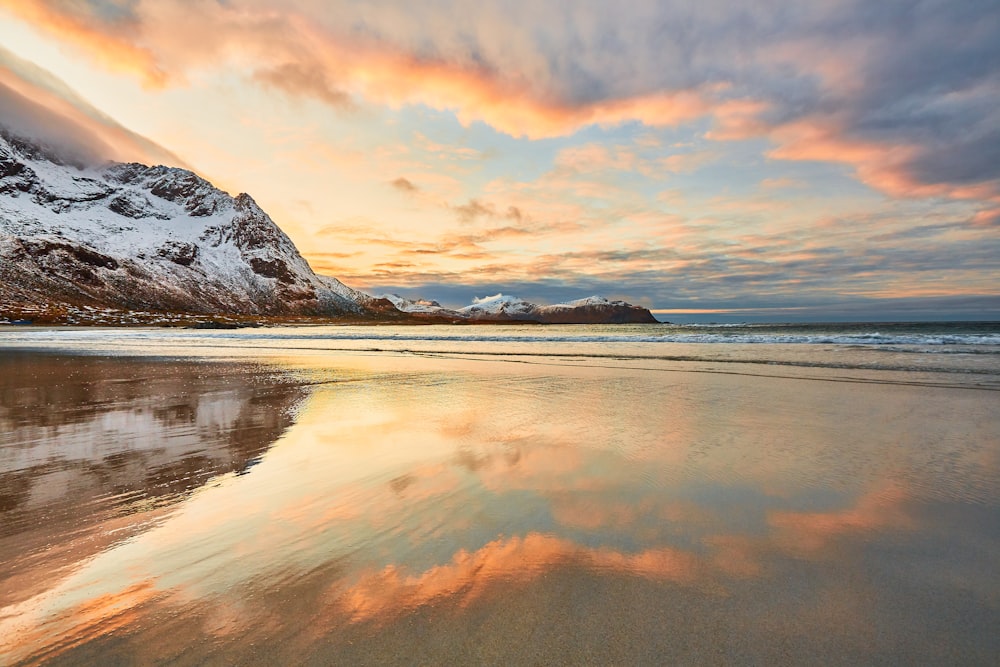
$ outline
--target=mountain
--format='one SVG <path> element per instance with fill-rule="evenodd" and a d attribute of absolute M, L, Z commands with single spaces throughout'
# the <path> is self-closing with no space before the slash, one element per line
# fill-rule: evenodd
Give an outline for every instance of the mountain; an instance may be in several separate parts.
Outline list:
<path fill-rule="evenodd" d="M 655 323 L 647 309 L 598 297 L 545 307 L 500 294 L 454 311 L 432 301 L 410 301 L 394 295 L 378 298 L 350 288 L 333 278 L 315 274 L 291 241 L 247 193 L 232 197 L 188 169 L 110 162 L 96 166 L 85 163 L 77 153 L 63 151 L 0 127 L 0 321 L 23 318 L 52 323 L 184 323 L 212 318 L 219 325 L 259 318 L 323 317 L 364 321 L 589 323 Z"/>
<path fill-rule="evenodd" d="M 475 300 L 473 304 L 457 310 L 446 309 L 436 302 L 424 300 L 413 301 L 394 295 L 383 296 L 401 310 L 417 317 L 486 322 L 532 322 L 552 324 L 617 323 L 658 323 L 648 309 L 621 301 L 610 301 L 602 297 L 596 296 L 569 302 L 544 306 L 531 303 L 515 297 L 499 294 L 493 296 Z"/>
<path fill-rule="evenodd" d="M 0 128 L 0 314 L 35 312 L 58 322 L 60 313 L 105 309 L 255 316 L 317 316 L 360 319 L 393 319 L 406 318 L 389 302 L 349 288 L 334 278 L 316 275 L 291 241 L 247 193 L 232 197 L 187 169 L 129 163 L 109 163 L 92 167 L 61 156 L 57 150 Z"/>

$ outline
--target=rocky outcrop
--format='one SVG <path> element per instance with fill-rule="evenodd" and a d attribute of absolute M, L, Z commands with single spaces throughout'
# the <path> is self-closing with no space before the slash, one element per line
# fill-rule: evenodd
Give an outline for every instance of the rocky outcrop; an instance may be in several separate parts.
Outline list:
<path fill-rule="evenodd" d="M 611 301 L 598 297 L 592 297 L 578 302 L 542 307 L 539 321 L 552 324 L 655 324 L 660 323 L 648 309 L 622 301 Z"/>

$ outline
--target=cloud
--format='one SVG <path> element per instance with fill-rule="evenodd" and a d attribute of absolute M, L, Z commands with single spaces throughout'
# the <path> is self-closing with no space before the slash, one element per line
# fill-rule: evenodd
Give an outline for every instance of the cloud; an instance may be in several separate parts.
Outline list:
<path fill-rule="evenodd" d="M 583 229 L 644 221 L 632 229 L 656 230 L 677 254 L 646 257 L 642 248 L 620 247 L 606 234 L 602 255 L 587 256 L 601 239 L 594 233 L 569 245 L 579 253 L 560 256 L 553 245 L 540 252 L 539 267 L 566 269 L 576 281 L 589 260 L 600 279 L 611 279 L 604 266 L 625 266 L 639 275 L 687 271 L 692 285 L 735 290 L 741 279 L 779 294 L 793 285 L 819 287 L 824 271 L 865 294 L 892 272 L 872 262 L 897 263 L 892 280 L 913 269 L 921 290 L 952 290 L 921 267 L 941 265 L 931 246 L 878 250 L 868 259 L 857 238 L 822 238 L 825 248 L 785 249 L 778 233 L 766 232 L 777 253 L 765 245 L 737 248 L 711 225 L 762 219 L 782 212 L 760 200 L 726 210 L 716 201 L 702 221 L 650 221 L 657 203 L 639 196 L 610 205 L 618 219 L 584 202 L 618 198 L 613 176 L 684 177 L 746 145 L 798 178 L 791 163 L 826 162 L 893 199 L 939 201 L 967 207 L 948 226 L 978 228 L 983 239 L 1000 221 L 1000 8 L 989 0 L 864 1 L 848 0 L 797 4 L 768 0 L 737 8 L 724 1 L 634 0 L 625 9 L 595 0 L 572 4 L 485 0 L 472 7 L 459 0 L 424 3 L 358 3 L 337 0 L 145 1 L 118 3 L 0 0 L 0 6 L 117 71 L 131 73 L 152 86 L 186 85 L 207 72 L 235 76 L 296 98 L 311 97 L 341 111 L 345 104 L 425 107 L 451 113 L 471 130 L 450 146 L 415 132 L 408 147 L 425 162 L 393 165 L 392 170 L 422 184 L 418 193 L 394 181 L 397 190 L 419 194 L 428 209 L 447 207 L 463 224 L 515 226 L 572 221 Z M 480 175 L 489 169 L 472 139 L 479 122 L 518 138 L 565 137 L 593 125 L 643 124 L 652 127 L 680 126 L 697 140 L 637 129 L 633 145 L 595 142 L 600 133 L 586 133 L 583 145 L 561 140 L 541 144 L 558 153 L 554 170 L 533 183 L 489 184 L 478 192 L 435 189 L 431 171 Z M 466 239 L 451 247 L 442 236 L 400 252 L 481 258 L 490 241 Z M 995 271 L 997 262 L 981 259 L 974 241 L 946 239 L 944 256 L 953 263 L 948 275 L 960 275 L 955 259 L 970 250 L 974 265 Z M 660 202 L 677 209 L 699 205 L 695 192 L 665 191 Z M 408 256 L 388 258 L 419 266 L 404 282 L 460 270 L 453 266 L 432 270 Z M 793 186 L 765 171 L 755 180 L 772 193 Z M 517 281 L 527 269 L 516 256 L 508 280 Z M 892 235 L 905 224 L 896 222 L 878 232 Z M 704 251 L 677 243 L 713 244 Z M 698 225 L 698 239 L 680 239 Z M 527 210 L 538 222 L 521 220 Z"/>
<path fill-rule="evenodd" d="M 414 132 L 413 141 L 413 146 L 423 152 L 442 160 L 460 161 L 475 160 L 481 159 L 483 155 L 480 151 L 464 146 L 459 146 L 441 143 L 432 140 L 420 132 Z"/>
<path fill-rule="evenodd" d="M 29 22 L 46 30 L 63 42 L 80 47 L 109 69 L 138 75 L 147 85 L 158 87 L 166 85 L 170 77 L 158 62 L 158 57 L 151 51 L 135 44 L 137 34 L 142 31 L 141 20 L 138 15 L 127 13 L 108 13 L 105 5 L 93 3 L 72 3 L 43 0 L 4 0 L 0 5 Z"/>
<path fill-rule="evenodd" d="M 406 193 L 413 193 L 419 190 L 417 186 L 405 177 L 398 177 L 390 182 L 391 186 L 400 191 Z"/>
<path fill-rule="evenodd" d="M 452 207 L 459 220 L 464 223 L 470 223 L 480 218 L 492 218 L 497 215 L 495 207 L 491 204 L 481 202 L 476 199 L 471 199 L 467 203 Z"/>
<path fill-rule="evenodd" d="M 15 135 L 47 145 L 71 163 L 100 163 L 108 160 L 131 161 L 174 166 L 185 166 L 180 158 L 150 140 L 127 129 L 85 101 L 64 83 L 46 71 L 22 59 L 0 47 L 0 106 L 3 110 L 0 126 Z"/>
<path fill-rule="evenodd" d="M 780 178 L 765 178 L 760 183 L 760 187 L 767 190 L 776 190 L 807 187 L 805 182 L 792 178 L 782 177 Z"/>
<path fill-rule="evenodd" d="M 278 65 L 261 68 L 255 71 L 252 78 L 262 84 L 298 97 L 313 97 L 334 107 L 349 108 L 353 106 L 349 95 L 343 91 L 335 89 L 330 82 L 324 69 L 316 63 L 287 62 Z"/>
<path fill-rule="evenodd" d="M 135 73 L 150 86 L 162 87 L 187 81 L 192 74 L 208 67 L 227 66 L 252 70 L 251 79 L 297 96 L 309 94 L 340 107 L 351 93 L 373 102 L 394 105 L 417 103 L 455 112 L 464 124 L 480 120 L 514 136 L 542 137 L 567 134 L 590 124 L 613 125 L 635 119 L 654 126 L 671 125 L 696 118 L 707 111 L 709 87 L 687 86 L 597 94 L 559 83 L 564 72 L 546 71 L 555 63 L 547 49 L 525 42 L 508 9 L 493 3 L 470 13 L 458 3 L 432 15 L 414 6 L 381 7 L 379 11 L 347 2 L 291 2 L 193 3 L 167 0 L 137 3 L 120 15 L 111 16 L 98 5 L 41 0 L 37 2 L 4 0 L 3 6 L 25 20 L 82 49 L 111 70 Z M 552 10 L 544 7 L 537 18 L 549 21 Z M 476 35 L 470 42 L 463 35 L 468 29 Z"/>
<path fill-rule="evenodd" d="M 495 219 L 512 221 L 521 224 L 527 224 L 531 222 L 530 218 L 519 206 L 509 205 L 504 209 L 488 201 L 473 198 L 462 204 L 450 206 L 451 210 L 455 213 L 459 221 L 464 224 L 470 223 L 483 219 Z M 480 241 L 489 238 L 497 238 L 503 235 L 514 235 L 518 230 L 512 227 L 503 228 L 490 230 L 485 236 L 481 236 Z"/>
<path fill-rule="evenodd" d="M 814 317 L 835 312 L 852 312 L 863 318 L 891 311 L 904 315 L 917 307 L 940 313 L 966 313 L 978 318 L 997 312 L 998 303 L 988 279 L 999 248 L 996 242 L 959 222 L 937 222 L 914 229 L 891 219 L 875 224 L 870 218 L 846 219 L 827 229 L 812 229 L 791 233 L 779 227 L 770 233 L 745 234 L 716 244 L 657 245 L 640 239 L 609 241 L 577 229 L 573 248 L 553 252 L 551 244 L 568 230 L 507 226 L 464 234 L 445 235 L 429 245 L 393 245 L 398 261 L 412 261 L 416 265 L 405 272 L 357 277 L 379 291 L 404 291 L 452 305 L 465 305 L 470 295 L 501 292 L 539 301 L 554 302 L 596 293 L 660 307 L 683 308 L 737 308 L 751 316 L 756 309 L 805 308 L 810 311 L 790 314 Z M 437 253 L 434 264 L 410 259 L 426 250 Z M 499 253 L 492 248 L 511 240 L 520 251 Z M 886 231 L 872 235 L 872 227 Z M 961 299 L 964 291 L 973 301 Z M 355 277 L 341 275 L 350 283 Z"/>
<path fill-rule="evenodd" d="M 636 152 L 626 147 L 607 146 L 599 143 L 589 143 L 570 146 L 559 151 L 554 160 L 555 167 L 569 170 L 575 173 L 584 174 L 597 173 L 607 171 L 634 171 L 638 166 L 640 159 Z"/>
<path fill-rule="evenodd" d="M 419 104 L 453 112 L 466 125 L 480 120 L 507 134 L 537 138 L 571 134 L 586 126 L 639 122 L 651 126 L 672 126 L 706 117 L 714 120 L 709 136 L 717 140 L 763 137 L 775 142 L 774 159 L 834 161 L 852 165 L 860 180 L 893 196 L 983 199 L 986 203 L 980 223 L 991 223 L 1000 205 L 1000 115 L 1000 7 L 988 0 L 929 0 L 925 2 L 844 0 L 796 7 L 770 0 L 740 10 L 721 0 L 694 3 L 636 0 L 626 10 L 598 1 L 576 3 L 571 14 L 559 3 L 485 1 L 472 11 L 460 0 L 442 0 L 431 10 L 421 4 L 391 3 L 375 7 L 344 1 L 141 2 L 121 4 L 1 0 L 7 10 L 86 52 L 111 69 L 135 73 L 150 86 L 174 85 L 207 68 L 226 67 L 249 71 L 251 80 L 294 96 L 311 96 L 341 109 L 352 96 L 388 106 Z"/>

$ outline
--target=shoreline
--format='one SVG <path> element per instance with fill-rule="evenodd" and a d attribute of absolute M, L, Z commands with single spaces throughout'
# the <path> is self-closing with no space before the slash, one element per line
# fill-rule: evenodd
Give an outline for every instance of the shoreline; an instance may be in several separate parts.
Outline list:
<path fill-rule="evenodd" d="M 283 339 L 279 336 L 248 340 L 214 336 L 216 330 L 144 329 L 161 335 L 131 339 L 101 335 L 78 340 L 47 340 L 6 342 L 0 333 L 0 353 L 113 359 L 213 363 L 256 363 L 279 367 L 289 359 L 306 358 L 313 360 L 305 363 L 339 363 L 358 358 L 387 358 L 410 365 L 494 364 L 557 369 L 591 369 L 602 372 L 647 372 L 657 374 L 703 374 L 784 380 L 957 390 L 1000 391 L 1000 370 L 992 363 L 980 366 L 893 365 L 892 359 L 880 360 L 881 350 L 871 350 L 871 361 L 849 363 L 834 356 L 826 360 L 813 359 L 805 345 L 729 345 L 741 349 L 741 356 L 734 358 L 716 344 L 683 343 L 678 346 L 699 348 L 700 354 L 601 351 L 601 343 L 582 343 L 563 348 L 532 351 L 532 343 L 509 342 L 497 350 L 492 342 L 462 349 L 463 339 L 447 339 L 448 347 L 433 346 L 431 340 L 422 348 L 419 340 L 411 341 L 390 336 L 382 339 L 309 337 Z M 90 327 L 39 327 L 37 331 L 111 333 L 115 330 Z M 987 363 L 993 355 L 978 355 Z M 763 347 L 774 353 L 760 356 Z M 139 328 L 123 328 L 123 331 L 144 331 Z M 953 361 L 956 355 L 945 355 L 945 359 Z"/>

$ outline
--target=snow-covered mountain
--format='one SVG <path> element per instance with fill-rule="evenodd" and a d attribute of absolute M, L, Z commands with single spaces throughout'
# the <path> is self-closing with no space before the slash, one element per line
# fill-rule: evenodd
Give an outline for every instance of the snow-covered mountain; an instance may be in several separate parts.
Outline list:
<path fill-rule="evenodd" d="M 445 308 L 437 301 L 422 299 L 410 300 L 395 294 L 384 294 L 377 297 L 390 301 L 400 311 L 413 314 L 426 315 L 440 315 L 448 317 L 459 317 L 457 311 Z"/>
<path fill-rule="evenodd" d="M 418 317 L 440 317 L 458 320 L 481 321 L 520 321 L 556 324 L 605 323 L 658 323 L 648 309 L 621 301 L 612 301 L 598 296 L 552 305 L 537 305 L 512 296 L 498 294 L 493 296 L 474 300 L 473 304 L 456 310 L 446 309 L 436 302 L 423 300 L 413 301 L 394 295 L 383 295 L 385 299 L 389 300 L 400 310 Z"/>
<path fill-rule="evenodd" d="M 266 315 L 312 315 L 374 319 L 405 317 L 390 303 L 350 288 L 335 279 L 315 274 L 287 236 L 247 193 L 232 197 L 190 171 L 170 167 L 115 163 L 95 167 L 70 163 L 51 148 L 18 137 L 0 127 L 0 311 L 15 312 L 20 306 L 109 308 L 215 314 Z"/>

